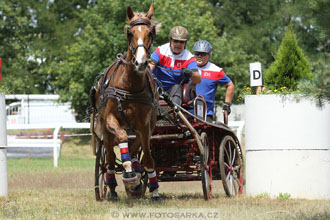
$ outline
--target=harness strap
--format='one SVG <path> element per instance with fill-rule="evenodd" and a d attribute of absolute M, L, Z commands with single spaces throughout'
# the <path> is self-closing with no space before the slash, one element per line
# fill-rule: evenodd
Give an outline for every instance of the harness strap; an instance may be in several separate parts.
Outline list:
<path fill-rule="evenodd" d="M 132 93 L 126 90 L 119 89 L 114 87 L 109 87 L 105 89 L 104 94 L 104 100 L 106 101 L 107 98 L 117 99 L 117 98 L 121 101 L 131 101 L 135 102 L 148 104 L 152 104 L 152 96 L 148 91 L 146 88 L 140 92 L 136 93 Z"/>
<path fill-rule="evenodd" d="M 116 97 L 118 107 L 118 111 L 120 112 L 123 119 L 124 119 L 127 124 L 129 128 L 130 129 L 131 129 L 131 125 L 124 112 L 122 107 L 120 98 L 118 97 Z"/>
<path fill-rule="evenodd" d="M 125 121 L 129 128 L 130 129 L 131 129 L 131 125 L 125 114 L 123 110 L 122 103 L 120 102 L 125 101 L 131 101 L 141 103 L 149 104 L 153 104 L 152 99 L 153 101 L 152 96 L 148 91 L 146 88 L 142 91 L 138 93 L 132 93 L 128 91 L 120 89 L 113 87 L 109 87 L 105 89 L 104 94 L 104 103 L 108 98 L 112 99 L 116 99 L 118 107 L 118 111 L 120 112 L 121 116 Z"/>
<path fill-rule="evenodd" d="M 141 25 L 139 24 L 149 25 L 147 26 L 151 25 L 151 24 L 150 20 L 141 18 L 139 18 L 135 20 L 130 23 L 130 26 Z"/>

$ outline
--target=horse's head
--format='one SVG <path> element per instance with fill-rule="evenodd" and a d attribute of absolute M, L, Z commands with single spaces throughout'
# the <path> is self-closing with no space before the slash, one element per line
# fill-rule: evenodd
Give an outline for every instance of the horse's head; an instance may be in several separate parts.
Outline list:
<path fill-rule="evenodd" d="M 152 3 L 147 14 L 141 13 L 134 13 L 130 7 L 127 8 L 127 16 L 129 24 L 126 28 L 126 32 L 130 51 L 132 56 L 132 62 L 138 72 L 144 72 L 147 66 L 147 62 L 155 35 L 155 26 L 152 24 L 151 19 L 153 14 L 154 8 Z"/>

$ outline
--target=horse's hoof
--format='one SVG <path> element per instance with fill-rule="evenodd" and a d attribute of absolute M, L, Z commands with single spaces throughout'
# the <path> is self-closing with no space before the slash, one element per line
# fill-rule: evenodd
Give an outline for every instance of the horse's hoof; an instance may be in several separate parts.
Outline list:
<path fill-rule="evenodd" d="M 123 178 L 122 179 L 124 183 L 125 187 L 127 187 L 129 189 L 133 189 L 139 185 L 140 183 L 140 179 L 138 175 L 137 176 L 135 172 L 125 172 L 124 170 L 123 174 Z"/>
<path fill-rule="evenodd" d="M 152 198 L 151 196 L 151 201 L 154 203 L 162 203 L 163 201 L 163 199 L 159 196 L 153 196 Z"/>
<path fill-rule="evenodd" d="M 119 201 L 119 198 L 117 193 L 115 192 L 109 192 L 108 195 L 108 201 L 117 202 Z"/>
<path fill-rule="evenodd" d="M 127 195 L 131 196 L 129 197 L 139 198 L 143 197 L 145 193 L 145 191 L 146 189 L 144 184 L 142 183 L 141 183 L 133 189 L 128 189 L 126 186 L 125 188 Z"/>

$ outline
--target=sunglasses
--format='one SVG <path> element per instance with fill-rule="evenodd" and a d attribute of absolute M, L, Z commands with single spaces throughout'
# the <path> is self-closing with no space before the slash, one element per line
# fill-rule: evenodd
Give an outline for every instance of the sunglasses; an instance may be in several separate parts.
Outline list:
<path fill-rule="evenodd" d="M 207 55 L 209 53 L 203 52 L 194 52 L 195 56 L 202 56 L 203 57 Z"/>
<path fill-rule="evenodd" d="M 178 43 L 183 44 L 187 41 L 174 40 L 173 41 L 172 39 L 173 43 Z"/>

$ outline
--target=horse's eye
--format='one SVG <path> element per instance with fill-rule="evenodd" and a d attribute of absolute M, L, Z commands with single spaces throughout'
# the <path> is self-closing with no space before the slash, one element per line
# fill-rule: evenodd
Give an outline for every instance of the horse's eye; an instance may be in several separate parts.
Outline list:
<path fill-rule="evenodd" d="M 155 35 L 154 30 L 153 28 L 149 33 L 148 32 L 149 37 L 154 37 L 154 33 Z"/>
<path fill-rule="evenodd" d="M 128 28 L 126 30 L 126 34 L 128 38 L 132 37 L 133 36 L 133 32 Z"/>

